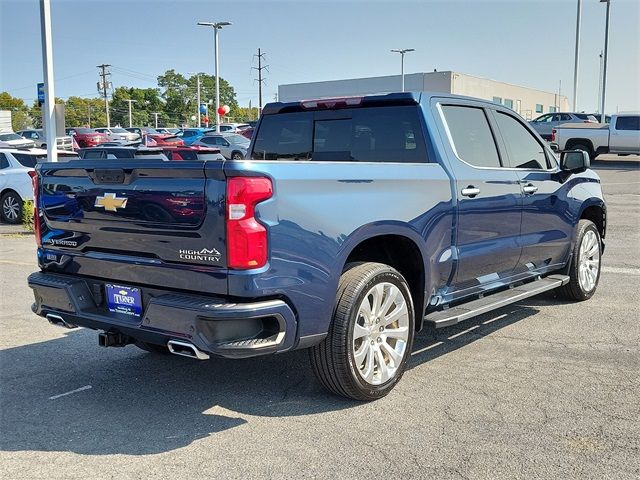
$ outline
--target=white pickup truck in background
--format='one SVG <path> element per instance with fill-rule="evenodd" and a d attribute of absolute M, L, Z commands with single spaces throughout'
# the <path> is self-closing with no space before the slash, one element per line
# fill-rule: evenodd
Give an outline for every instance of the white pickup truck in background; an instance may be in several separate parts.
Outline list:
<path fill-rule="evenodd" d="M 561 125 L 553 129 L 551 141 L 552 147 L 562 150 L 582 150 L 587 152 L 592 160 L 598 155 L 607 153 L 624 155 L 631 154 L 640 154 L 640 113 L 621 113 L 612 116 L 609 124 L 588 123 L 568 124 Z"/>

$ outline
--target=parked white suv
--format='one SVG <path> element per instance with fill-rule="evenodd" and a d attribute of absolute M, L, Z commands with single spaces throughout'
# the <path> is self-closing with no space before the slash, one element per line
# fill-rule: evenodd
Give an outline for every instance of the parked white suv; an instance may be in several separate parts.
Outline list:
<path fill-rule="evenodd" d="M 47 150 L 33 148 L 27 149 L 5 148 L 0 147 L 0 218 L 2 222 L 16 224 L 22 222 L 22 209 L 24 201 L 33 200 L 32 185 L 32 177 L 35 173 L 34 168 L 38 162 L 46 160 Z M 58 151 L 59 161 L 68 158 L 78 158 L 77 154 L 66 151 Z"/>

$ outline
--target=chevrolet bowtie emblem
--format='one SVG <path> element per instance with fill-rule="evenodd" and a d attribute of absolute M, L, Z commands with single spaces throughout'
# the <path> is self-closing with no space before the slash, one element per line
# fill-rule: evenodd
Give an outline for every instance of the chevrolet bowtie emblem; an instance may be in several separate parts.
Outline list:
<path fill-rule="evenodd" d="M 127 203 L 127 198 L 122 198 L 118 197 L 113 193 L 105 193 L 104 196 L 97 196 L 95 202 L 94 207 L 103 207 L 107 211 L 116 212 L 118 208 L 125 208 Z"/>

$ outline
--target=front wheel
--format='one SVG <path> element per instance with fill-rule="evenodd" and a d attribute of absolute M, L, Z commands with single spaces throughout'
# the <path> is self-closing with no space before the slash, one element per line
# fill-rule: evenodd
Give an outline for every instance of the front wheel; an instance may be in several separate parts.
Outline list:
<path fill-rule="evenodd" d="M 560 288 L 560 293 L 565 297 L 572 300 L 582 301 L 591 298 L 595 292 L 599 281 L 601 266 L 601 254 L 602 250 L 600 234 L 595 224 L 589 220 L 581 219 L 578 224 L 576 242 L 570 261 L 569 273 L 570 279 L 568 284 Z"/>
<path fill-rule="evenodd" d="M 232 155 L 232 160 L 236 161 L 243 160 L 244 158 L 244 156 L 239 152 L 234 152 Z"/>
<path fill-rule="evenodd" d="M 389 393 L 403 375 L 412 346 L 414 335 L 414 308 L 407 282 L 399 272 L 387 265 L 376 263 L 362 263 L 346 270 L 341 277 L 337 293 L 337 302 L 328 335 L 321 343 L 310 350 L 311 363 L 315 374 L 325 388 L 334 393 L 350 398 L 363 401 L 371 401 L 382 397 Z"/>

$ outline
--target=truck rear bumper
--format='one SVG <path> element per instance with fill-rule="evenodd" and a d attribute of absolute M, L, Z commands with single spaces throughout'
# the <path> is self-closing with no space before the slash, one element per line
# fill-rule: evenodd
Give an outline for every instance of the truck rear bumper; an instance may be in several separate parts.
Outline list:
<path fill-rule="evenodd" d="M 35 313 L 57 323 L 80 326 L 121 335 L 131 340 L 166 346 L 170 340 L 191 343 L 201 351 L 229 358 L 242 358 L 290 350 L 295 344 L 297 325 L 295 315 L 286 302 L 277 299 L 245 303 L 230 303 L 228 299 L 169 292 L 141 287 L 143 294 L 143 311 L 140 317 L 111 312 L 103 303 L 104 282 L 66 275 L 38 272 L 29 275 L 28 284 L 34 290 L 35 302 L 31 308 Z"/>

